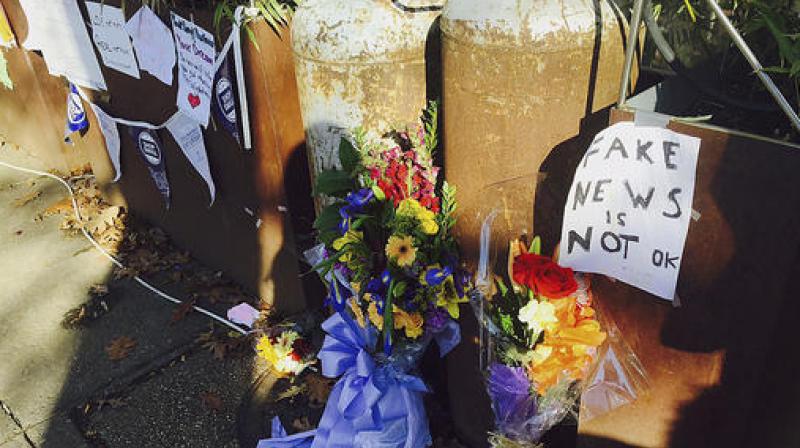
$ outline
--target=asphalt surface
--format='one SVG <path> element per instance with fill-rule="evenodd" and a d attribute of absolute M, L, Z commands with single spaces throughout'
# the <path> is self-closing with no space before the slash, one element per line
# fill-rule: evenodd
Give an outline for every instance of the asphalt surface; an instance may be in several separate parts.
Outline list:
<path fill-rule="evenodd" d="M 170 322 L 176 308 L 129 280 L 112 280 L 112 264 L 93 249 L 82 236 L 69 236 L 59 229 L 60 216 L 38 218 L 46 208 L 64 198 L 67 192 L 53 180 L 16 172 L 0 166 L 0 448 L 168 447 L 237 447 L 235 423 L 238 403 L 257 372 L 251 357 L 217 360 L 195 341 L 200 333 L 209 330 L 209 319 L 192 312 L 179 322 Z M 68 314 L 91 300 L 89 289 L 96 284 L 108 285 L 109 293 L 103 299 L 109 309 L 87 324 L 72 328 L 63 324 Z M 41 170 L 37 161 L 16 150 L 0 147 L 0 161 Z M 124 358 L 112 361 L 105 348 L 122 336 L 136 342 Z M 181 285 L 172 285 L 170 289 L 181 297 Z M 35 197 L 23 205 L 19 198 Z"/>

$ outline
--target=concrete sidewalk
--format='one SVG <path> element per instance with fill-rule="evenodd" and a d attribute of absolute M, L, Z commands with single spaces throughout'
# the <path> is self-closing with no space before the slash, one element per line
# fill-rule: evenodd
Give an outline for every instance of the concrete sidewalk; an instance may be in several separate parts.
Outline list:
<path fill-rule="evenodd" d="M 38 218 L 46 208 L 64 198 L 67 192 L 55 181 L 16 172 L 0 166 L 0 448 L 58 447 L 236 447 L 235 419 L 239 401 L 255 374 L 252 358 L 216 360 L 195 342 L 198 334 L 209 329 L 209 319 L 194 313 L 173 324 L 169 321 L 176 308 L 129 280 L 112 281 L 112 265 L 81 236 L 69 236 L 59 229 L 60 216 Z M 96 284 L 108 284 L 109 294 L 103 298 L 109 309 L 86 326 L 75 329 L 62 325 L 66 315 L 90 300 L 89 289 Z M 105 348 L 120 336 L 135 341 L 135 347 L 121 360 L 111 360 Z M 41 170 L 34 159 L 8 148 L 0 148 L 0 161 Z M 181 286 L 171 285 L 180 298 Z"/>

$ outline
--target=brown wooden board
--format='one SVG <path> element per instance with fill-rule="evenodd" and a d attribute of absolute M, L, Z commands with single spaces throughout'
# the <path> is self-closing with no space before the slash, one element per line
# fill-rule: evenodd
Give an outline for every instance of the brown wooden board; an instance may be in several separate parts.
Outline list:
<path fill-rule="evenodd" d="M 797 437 L 783 426 L 790 416 L 797 417 L 800 406 L 796 399 L 796 381 L 774 381 L 793 377 L 799 356 L 791 341 L 794 333 L 784 312 L 797 309 L 793 285 L 797 272 L 800 243 L 800 189 L 797 185 L 797 174 L 800 170 L 800 151 L 787 145 L 673 121 L 668 128 L 702 138 L 693 207 L 701 216 L 690 224 L 678 286 L 680 308 L 626 284 L 598 277 L 594 284 L 599 306 L 613 318 L 649 373 L 652 387 L 648 395 L 633 404 L 592 421 L 580 423 L 578 446 L 669 446 L 674 447 L 797 446 Z M 553 204 L 562 204 L 571 183 L 575 157 L 569 162 L 551 170 L 540 192 L 550 197 Z M 560 229 L 561 212 L 541 210 L 546 200 L 537 204 L 537 232 L 557 235 Z M 632 113 L 613 109 L 610 122 L 632 120 Z"/>
<path fill-rule="evenodd" d="M 176 243 L 207 264 L 225 272 L 269 303 L 288 313 L 306 307 L 291 221 L 306 227 L 313 217 L 308 187 L 308 171 L 304 159 L 303 136 L 288 31 L 279 38 L 266 24 L 254 26 L 259 52 L 243 32 L 243 41 L 254 145 L 253 152 L 244 151 L 223 128 L 212 121 L 204 132 L 207 152 L 217 191 L 217 200 L 210 209 L 206 185 L 179 149 L 167 130 L 160 130 L 172 194 L 172 207 L 167 211 L 124 125 L 120 126 L 122 178 L 117 184 L 110 184 L 113 172 L 94 114 L 89 111 L 90 127 L 84 136 L 74 138 L 75 146 L 63 145 L 67 84 L 63 79 L 50 76 L 40 54 L 17 49 L 6 51 L 10 75 L 16 85 L 13 92 L 0 88 L 0 133 L 9 141 L 36 155 L 47 167 L 64 172 L 90 163 L 108 197 L 117 204 L 126 204 L 134 214 L 164 229 Z M 100 62 L 108 88 L 108 95 L 92 93 L 95 102 L 115 117 L 160 124 L 174 113 L 177 80 L 169 87 L 143 71 L 139 80 L 105 67 Z M 192 8 L 192 2 L 177 1 L 176 12 L 213 32 L 212 12 L 206 4 Z M 2 0 L 20 43 L 27 37 L 27 22 L 17 0 Z M 135 13 L 141 2 L 130 0 L 125 2 L 126 18 Z M 219 51 L 229 32 L 223 29 L 216 44 Z M 163 7 L 159 14 L 169 26 L 169 10 Z M 107 4 L 118 6 L 121 0 L 106 0 Z M 244 208 L 252 210 L 256 216 L 249 215 Z"/>

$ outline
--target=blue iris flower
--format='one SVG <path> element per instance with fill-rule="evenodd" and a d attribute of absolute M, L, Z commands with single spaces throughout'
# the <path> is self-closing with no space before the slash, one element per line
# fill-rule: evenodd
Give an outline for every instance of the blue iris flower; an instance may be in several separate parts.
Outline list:
<path fill-rule="evenodd" d="M 366 205 L 371 201 L 374 196 L 372 189 L 362 189 L 355 192 L 349 192 L 345 199 L 347 204 L 341 207 L 339 211 L 340 216 L 342 219 L 339 224 L 339 231 L 343 234 L 349 230 L 350 224 L 350 220 L 356 215 L 363 212 Z"/>
<path fill-rule="evenodd" d="M 436 287 L 440 285 L 453 273 L 453 269 L 449 266 L 445 266 L 444 268 L 431 268 L 426 271 L 425 278 L 425 282 L 430 286 Z"/>

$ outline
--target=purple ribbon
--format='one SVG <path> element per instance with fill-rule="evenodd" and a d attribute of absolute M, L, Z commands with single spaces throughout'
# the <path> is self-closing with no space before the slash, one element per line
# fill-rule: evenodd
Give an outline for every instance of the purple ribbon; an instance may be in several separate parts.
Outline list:
<path fill-rule="evenodd" d="M 394 448 L 423 448 L 431 444 L 431 439 L 421 393 L 429 391 L 420 378 L 405 373 L 404 366 L 396 367 L 394 362 L 377 364 L 367 349 L 375 346 L 377 335 L 373 327 L 362 328 L 344 313 L 336 313 L 321 325 L 327 334 L 321 350 L 318 355 L 321 362 L 323 375 L 330 378 L 341 377 L 332 390 L 318 428 L 304 433 L 287 436 L 283 428 L 273 422 L 273 439 L 261 440 L 256 448 L 349 448 L 353 447 Z"/>

